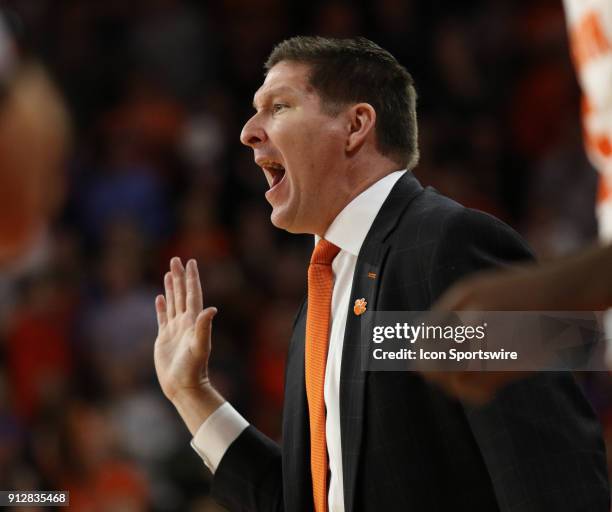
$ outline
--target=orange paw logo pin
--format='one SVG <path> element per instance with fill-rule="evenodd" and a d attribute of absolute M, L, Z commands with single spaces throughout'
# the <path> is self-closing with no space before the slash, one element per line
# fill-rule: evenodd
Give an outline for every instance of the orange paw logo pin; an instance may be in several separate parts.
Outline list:
<path fill-rule="evenodd" d="M 359 316 L 363 314 L 366 310 L 367 302 L 364 298 L 363 298 L 355 300 L 353 311 L 354 310 L 355 315 Z"/>

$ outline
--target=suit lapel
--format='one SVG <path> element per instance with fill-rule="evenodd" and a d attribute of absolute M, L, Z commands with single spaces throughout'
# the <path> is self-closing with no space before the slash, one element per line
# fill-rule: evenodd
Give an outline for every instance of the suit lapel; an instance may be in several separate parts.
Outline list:
<path fill-rule="evenodd" d="M 362 317 L 355 314 L 353 308 L 355 300 L 363 298 L 367 301 L 368 311 L 376 311 L 379 285 L 383 274 L 386 257 L 390 247 L 386 240 L 397 224 L 409 202 L 423 190 L 421 186 L 412 173 L 407 172 L 398 181 L 384 203 L 366 237 L 360 251 L 354 274 L 344 339 L 340 384 L 340 402 L 342 461 L 343 465 L 345 512 L 354 511 L 355 496 L 364 421 L 364 400 L 367 372 L 361 370 L 361 327 Z"/>

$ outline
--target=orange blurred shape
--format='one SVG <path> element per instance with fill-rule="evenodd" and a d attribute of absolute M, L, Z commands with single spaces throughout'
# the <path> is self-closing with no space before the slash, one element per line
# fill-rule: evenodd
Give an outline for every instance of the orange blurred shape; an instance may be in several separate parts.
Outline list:
<path fill-rule="evenodd" d="M 42 69 L 33 63 L 23 67 L 10 85 L 0 108 L 0 266 L 26 253 L 39 231 L 61 204 L 64 192 L 64 180 L 62 170 L 68 139 L 68 117 L 61 100 Z"/>
<path fill-rule="evenodd" d="M 594 11 L 588 11 L 576 25 L 571 28 L 570 32 L 572 55 L 577 68 L 581 68 L 591 61 L 601 57 L 612 50 L 612 46 L 605 33 L 600 16 Z"/>

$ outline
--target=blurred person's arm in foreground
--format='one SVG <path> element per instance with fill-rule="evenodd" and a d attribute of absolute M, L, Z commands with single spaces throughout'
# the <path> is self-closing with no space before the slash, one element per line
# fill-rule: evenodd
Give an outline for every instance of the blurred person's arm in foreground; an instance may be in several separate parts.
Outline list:
<path fill-rule="evenodd" d="M 215 389 L 209 380 L 208 365 L 211 349 L 212 321 L 218 310 L 213 307 L 203 308 L 203 296 L 196 261 L 190 260 L 184 268 L 179 258 L 173 258 L 170 264 L 170 271 L 164 277 L 165 295 L 159 295 L 155 302 L 159 329 L 154 351 L 155 367 L 162 391 L 175 407 L 194 438 L 192 445 L 200 455 L 210 470 L 214 472 L 227 448 L 248 425 L 248 424 Z"/>
<path fill-rule="evenodd" d="M 577 254 L 539 266 L 534 264 L 519 267 L 512 270 L 482 273 L 458 283 L 442 296 L 432 309 L 439 311 L 565 311 L 579 310 L 598 311 L 612 307 L 612 245 L 592 247 Z M 435 382 L 451 394 L 471 402 L 484 402 L 491 398 L 497 390 L 509 383 L 525 376 L 526 372 L 507 371 L 503 372 L 423 372 L 428 380 Z"/>
<path fill-rule="evenodd" d="M 555 261 L 540 267 L 530 266 L 512 272 L 485 274 L 468 279 L 448 291 L 435 307 L 440 311 L 467 310 L 602 310 L 612 306 L 612 246 L 591 248 L 572 257 Z M 612 154 L 609 149 L 612 138 L 612 75 L 610 71 L 612 64 L 612 4 L 607 0 L 584 2 L 580 0 L 563 0 L 574 67 L 583 93 L 582 118 L 585 148 L 593 165 L 600 173 L 600 186 L 597 208 L 601 232 L 608 238 L 612 232 Z M 523 376 L 521 372 L 477 372 L 435 373 L 425 373 L 426 378 L 436 382 L 453 395 L 472 401 L 485 401 L 506 384 Z"/>

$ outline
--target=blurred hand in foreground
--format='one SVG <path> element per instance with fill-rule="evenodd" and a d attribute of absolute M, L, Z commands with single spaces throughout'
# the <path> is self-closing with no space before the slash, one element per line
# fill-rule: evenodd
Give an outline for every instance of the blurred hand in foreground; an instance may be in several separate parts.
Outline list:
<path fill-rule="evenodd" d="M 531 264 L 505 271 L 487 271 L 466 279 L 451 287 L 433 307 L 434 311 L 600 311 L 612 306 L 612 245 L 603 246 L 595 245 L 571 256 L 540 265 Z M 422 372 L 426 379 L 439 385 L 453 396 L 471 402 L 482 403 L 487 401 L 503 386 L 530 373 L 526 372 L 509 371 L 505 372 Z"/>
<path fill-rule="evenodd" d="M 433 307 L 432 311 L 496 311 L 529 309 L 525 307 L 526 296 L 533 283 L 532 271 L 516 270 L 508 271 L 485 272 L 466 279 L 451 287 Z M 509 383 L 527 376 L 531 372 L 509 371 L 421 371 L 425 379 L 440 386 L 448 394 L 466 402 L 477 405 L 483 405 L 492 399 L 497 391 Z"/>

